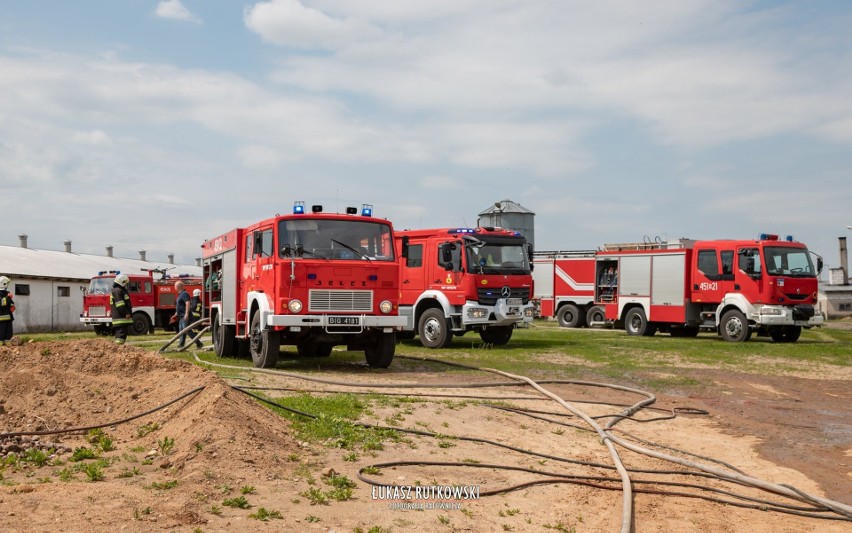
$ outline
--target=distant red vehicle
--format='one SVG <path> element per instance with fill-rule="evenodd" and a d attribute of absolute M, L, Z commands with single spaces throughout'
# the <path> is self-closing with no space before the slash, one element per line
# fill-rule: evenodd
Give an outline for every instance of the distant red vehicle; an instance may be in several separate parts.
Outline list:
<path fill-rule="evenodd" d="M 534 251 L 532 264 L 534 268 L 532 273 L 535 284 L 534 300 L 539 317 L 556 318 L 560 326 L 570 328 L 604 324 L 604 308 L 595 304 L 596 264 L 596 250 L 579 250 L 577 251 Z"/>
<path fill-rule="evenodd" d="M 128 274 L 129 280 L 127 287 L 131 300 L 133 311 L 133 321 L 129 333 L 136 335 L 144 335 L 156 328 L 170 330 L 174 329 L 174 325 L 170 324 L 169 320 L 174 313 L 176 296 L 174 288 L 175 282 L 179 280 L 184 282 L 186 290 L 191 294 L 193 290 L 202 288 L 201 277 L 185 275 L 167 275 L 166 271 L 153 269 L 146 274 Z M 83 324 L 93 326 L 96 333 L 100 335 L 109 335 L 112 331 L 112 323 L 110 301 L 110 294 L 115 278 L 120 272 L 116 271 L 102 271 L 92 278 L 83 299 L 83 311 L 79 317 Z M 154 279 L 154 272 L 162 274 L 159 279 Z"/>
<path fill-rule="evenodd" d="M 823 317 L 815 309 L 817 298 L 817 277 L 823 266 L 822 258 L 818 256 L 815 268 L 806 245 L 788 237 L 781 241 L 777 235 L 762 234 L 757 240 L 726 240 L 694 241 L 686 239 L 655 243 L 607 245 L 595 255 L 595 301 L 604 306 L 606 319 L 623 323 L 628 334 L 649 336 L 658 331 L 667 332 L 674 336 L 694 336 L 702 329 L 716 331 L 727 341 L 747 341 L 753 333 L 770 335 L 775 342 L 795 342 L 803 329 L 823 324 Z"/>

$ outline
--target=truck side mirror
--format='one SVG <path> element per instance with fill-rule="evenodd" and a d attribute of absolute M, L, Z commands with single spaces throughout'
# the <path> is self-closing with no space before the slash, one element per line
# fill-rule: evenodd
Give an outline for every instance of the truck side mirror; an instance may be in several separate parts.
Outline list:
<path fill-rule="evenodd" d="M 290 243 L 286 243 L 282 246 L 281 250 L 281 254 L 286 257 L 290 257 L 292 252 L 292 250 L 289 244 Z"/>
<path fill-rule="evenodd" d="M 824 266 L 824 262 L 822 257 L 818 257 L 817 260 L 817 274 L 819 275 L 822 271 Z"/>
<path fill-rule="evenodd" d="M 401 247 L 400 256 L 403 258 L 408 258 L 409 254 L 409 244 L 410 240 L 408 236 L 403 236 L 401 242 Z"/>
<path fill-rule="evenodd" d="M 528 261 L 529 261 L 530 270 L 532 271 L 534 268 L 533 260 L 534 256 L 534 248 L 532 243 L 527 243 L 526 245 Z"/>

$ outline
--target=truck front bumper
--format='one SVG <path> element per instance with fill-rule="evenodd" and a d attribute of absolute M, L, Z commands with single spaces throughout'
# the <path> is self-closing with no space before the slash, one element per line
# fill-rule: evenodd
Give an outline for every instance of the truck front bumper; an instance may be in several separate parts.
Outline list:
<path fill-rule="evenodd" d="M 383 328 L 400 329 L 408 323 L 405 316 L 348 315 L 268 315 L 266 321 L 267 325 L 273 327 L 286 327 L 291 328 L 312 327 L 325 329 L 330 332 L 343 333 L 356 333 L 365 329 Z"/>
<path fill-rule="evenodd" d="M 808 327 L 819 326 L 824 323 L 824 317 L 811 306 L 791 307 L 765 305 L 761 307 L 757 307 L 752 315 L 752 319 L 759 325 L 770 326 L 797 326 Z"/>
<path fill-rule="evenodd" d="M 109 324 L 113 323 L 111 317 L 81 317 L 80 320 L 82 324 L 88 325 Z"/>
<path fill-rule="evenodd" d="M 473 301 L 469 301 L 462 306 L 462 323 L 465 327 L 478 325 L 499 326 L 517 325 L 524 328 L 533 321 L 535 307 L 533 303 L 521 304 L 509 303 L 508 299 L 500 298 L 494 306 L 483 305 Z"/>

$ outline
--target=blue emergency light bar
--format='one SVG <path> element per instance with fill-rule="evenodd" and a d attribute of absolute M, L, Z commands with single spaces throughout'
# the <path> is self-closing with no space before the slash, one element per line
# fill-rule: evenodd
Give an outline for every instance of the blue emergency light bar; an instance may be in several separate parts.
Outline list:
<path fill-rule="evenodd" d="M 120 271 L 116 270 L 114 271 L 99 271 L 97 275 L 102 276 L 106 274 L 113 274 L 117 275 L 120 274 Z"/>
<path fill-rule="evenodd" d="M 304 201 L 297 201 L 294 203 L 293 210 L 293 214 L 304 214 L 305 210 L 305 208 Z"/>
<path fill-rule="evenodd" d="M 370 204 L 362 204 L 361 213 L 362 216 L 368 217 L 372 217 L 373 210 L 373 206 Z"/>
<path fill-rule="evenodd" d="M 778 235 L 776 234 L 769 234 L 763 233 L 759 235 L 759 240 L 778 240 Z"/>
<path fill-rule="evenodd" d="M 474 229 L 470 228 L 457 228 L 448 230 L 449 235 L 450 234 L 472 234 L 476 232 Z"/>

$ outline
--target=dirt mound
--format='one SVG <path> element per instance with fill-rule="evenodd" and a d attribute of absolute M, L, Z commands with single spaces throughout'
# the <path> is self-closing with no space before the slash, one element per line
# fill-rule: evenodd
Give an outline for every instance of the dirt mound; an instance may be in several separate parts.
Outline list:
<path fill-rule="evenodd" d="M 41 432 L 109 424 L 149 411 L 196 389 L 203 389 L 175 403 L 133 420 L 102 429 L 116 450 L 100 451 L 103 480 L 89 484 L 88 471 L 76 469 L 85 462 L 71 460 L 70 450 L 98 447 L 86 439 L 87 432 L 41 436 L 32 440 L 55 444 L 58 449 L 50 466 L 37 467 L 24 461 L 6 464 L 0 473 L 4 488 L 0 493 L 3 504 L 24 503 L 28 526 L 16 522 L 17 512 L 0 514 L 0 528 L 6 531 L 56 527 L 56 522 L 78 524 L 70 529 L 117 529 L 133 519 L 160 522 L 162 527 L 207 523 L 212 503 L 219 504 L 229 491 L 266 482 L 271 474 L 281 480 L 289 468 L 285 458 L 299 448 L 290 437 L 288 423 L 242 394 L 235 391 L 214 374 L 184 361 L 165 359 L 150 352 L 127 346 L 120 349 L 107 340 L 83 340 L 70 342 L 32 343 L 0 350 L 0 433 Z M 60 495 L 55 501 L 46 496 Z"/>

